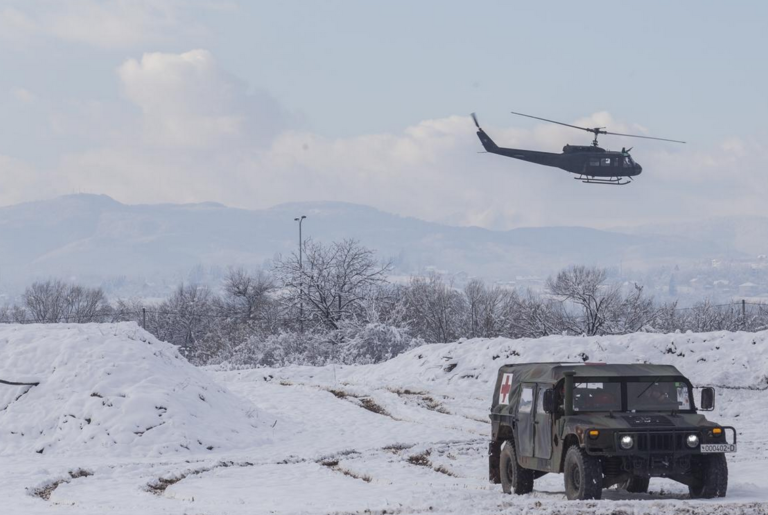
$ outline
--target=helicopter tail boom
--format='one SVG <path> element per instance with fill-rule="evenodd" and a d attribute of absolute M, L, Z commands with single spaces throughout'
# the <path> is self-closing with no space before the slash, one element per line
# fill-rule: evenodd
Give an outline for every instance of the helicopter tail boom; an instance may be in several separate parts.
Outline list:
<path fill-rule="evenodd" d="M 474 113 L 473 112 L 472 117 L 477 128 L 477 134 L 486 152 L 509 157 L 539 164 L 547 166 L 560 167 L 560 155 L 551 153 L 528 150 L 500 147 L 490 138 L 480 126 Z"/>
<path fill-rule="evenodd" d="M 484 148 L 487 152 L 494 153 L 498 152 L 499 148 L 493 141 L 484 131 L 480 126 L 475 113 L 472 113 L 471 116 L 477 128 L 477 134 Z"/>
<path fill-rule="evenodd" d="M 495 143 L 482 129 L 478 129 L 477 134 L 483 146 L 487 152 L 492 153 L 497 153 L 500 148 Z"/>

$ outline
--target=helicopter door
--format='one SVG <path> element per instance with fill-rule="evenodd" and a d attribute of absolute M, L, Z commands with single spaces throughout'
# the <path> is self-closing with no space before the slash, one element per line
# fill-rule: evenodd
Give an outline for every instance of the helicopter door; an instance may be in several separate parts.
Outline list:
<path fill-rule="evenodd" d="M 602 159 L 598 157 L 590 157 L 587 161 L 584 168 L 584 174 L 590 176 L 598 176 L 602 175 L 601 170 L 604 171 L 602 167 Z"/>

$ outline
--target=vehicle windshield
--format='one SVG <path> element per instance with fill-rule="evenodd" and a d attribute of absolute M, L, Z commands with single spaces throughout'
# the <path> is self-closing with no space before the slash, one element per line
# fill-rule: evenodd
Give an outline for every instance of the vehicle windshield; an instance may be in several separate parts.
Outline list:
<path fill-rule="evenodd" d="M 574 383 L 574 390 L 573 405 L 574 411 L 621 411 L 621 382 L 595 382 L 592 381 L 588 382 Z"/>
<path fill-rule="evenodd" d="M 573 408 L 575 412 L 618 412 L 625 411 L 630 412 L 653 411 L 683 411 L 692 409 L 690 391 L 687 383 L 671 378 L 643 378 L 645 379 L 604 381 L 587 379 L 574 383 Z M 626 408 L 621 402 L 624 395 L 626 399 Z"/>
<path fill-rule="evenodd" d="M 691 409 L 690 400 L 690 394 L 688 386 L 683 382 L 667 380 L 663 381 L 650 379 L 652 380 L 627 381 L 627 410 L 632 411 L 672 411 L 687 410 Z"/>

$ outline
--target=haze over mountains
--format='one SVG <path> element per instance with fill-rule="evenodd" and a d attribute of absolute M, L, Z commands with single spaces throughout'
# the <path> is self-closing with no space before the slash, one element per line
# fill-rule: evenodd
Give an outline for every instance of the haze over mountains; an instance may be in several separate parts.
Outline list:
<path fill-rule="evenodd" d="M 636 270 L 665 265 L 683 265 L 718 260 L 749 260 L 768 253 L 768 218 L 721 219 L 699 224 L 648 226 L 609 231 L 580 227 L 548 227 L 493 231 L 475 227 L 454 227 L 386 213 L 368 206 L 335 202 L 316 202 L 285 204 L 262 210 L 235 209 L 214 203 L 188 204 L 126 205 L 103 195 L 78 194 L 0 208 L 0 283 L 6 291 L 12 291 L 34 279 L 55 276 L 90 283 L 140 279 L 155 284 L 188 280 L 191 269 L 241 265 L 251 268 L 264 265 L 278 253 L 294 253 L 298 244 L 298 228 L 294 218 L 305 214 L 304 237 L 324 241 L 355 238 L 378 253 L 381 258 L 392 259 L 398 274 L 418 274 L 432 269 L 508 283 L 528 277 L 543 278 L 570 264 L 590 264 Z"/>

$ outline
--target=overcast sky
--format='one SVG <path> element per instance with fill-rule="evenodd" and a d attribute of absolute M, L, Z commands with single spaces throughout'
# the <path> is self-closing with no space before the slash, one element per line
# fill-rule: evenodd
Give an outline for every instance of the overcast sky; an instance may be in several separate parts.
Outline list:
<path fill-rule="evenodd" d="M 285 202 L 312 200 L 346 200 L 429 220 L 502 229 L 524 226 L 573 225 L 605 227 L 733 215 L 768 215 L 768 65 L 768 2 L 546 2 L 348 1 L 0 0 L 0 205 L 78 192 L 103 193 L 127 203 L 218 201 L 235 207 L 262 208 Z M 510 109 L 579 124 L 689 141 L 687 145 L 603 137 L 603 147 L 634 146 L 633 156 L 645 169 L 633 185 L 621 188 L 583 185 L 566 172 L 481 153 L 469 114 L 473 110 L 499 145 L 559 152 L 564 144 L 589 144 L 590 134 L 509 115 Z"/>

